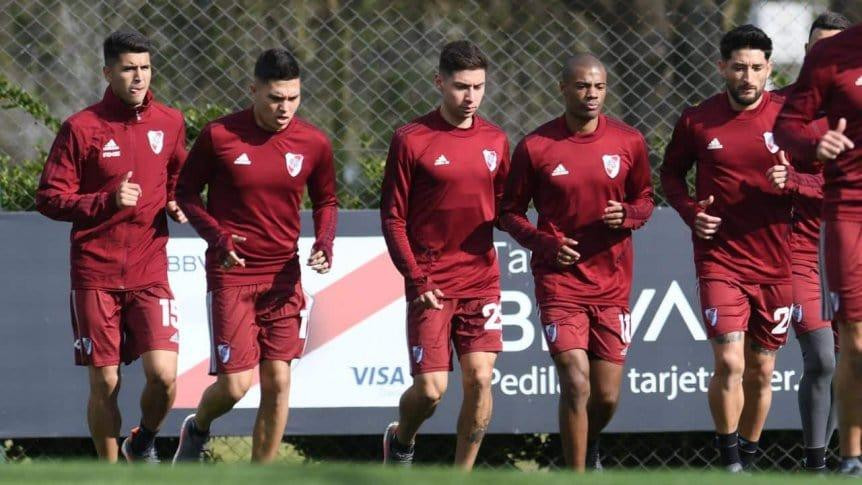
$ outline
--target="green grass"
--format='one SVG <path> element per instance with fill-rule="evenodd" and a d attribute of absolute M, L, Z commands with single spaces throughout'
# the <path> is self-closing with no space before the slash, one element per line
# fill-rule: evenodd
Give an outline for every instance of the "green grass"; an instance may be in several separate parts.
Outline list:
<path fill-rule="evenodd" d="M 416 467 L 408 470 L 384 468 L 379 465 L 359 464 L 332 464 L 255 466 L 244 464 L 202 466 L 196 465 L 172 468 L 168 466 L 141 466 L 105 465 L 89 462 L 32 462 L 24 464 L 0 466 L 0 483 L 49 483 L 53 484 L 72 483 L 100 484 L 105 483 L 134 483 L 161 484 L 178 483 L 200 485 L 233 484 L 248 485 L 256 483 L 321 484 L 345 483 L 354 484 L 396 484 L 425 485 L 487 484 L 491 485 L 540 483 L 544 485 L 581 484 L 610 485 L 614 484 L 711 485 L 779 484 L 786 485 L 809 483 L 848 483 L 840 477 L 813 477 L 801 474 L 759 474 L 733 477 L 717 472 L 686 471 L 636 472 L 608 472 L 577 477 L 565 472 L 523 472 L 503 470 L 478 470 L 468 474 L 448 468 L 436 468 Z"/>

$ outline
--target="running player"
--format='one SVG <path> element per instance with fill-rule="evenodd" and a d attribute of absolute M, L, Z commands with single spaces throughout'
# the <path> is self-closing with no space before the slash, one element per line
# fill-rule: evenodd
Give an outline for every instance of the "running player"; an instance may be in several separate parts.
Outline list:
<path fill-rule="evenodd" d="M 772 127 L 784 99 L 764 90 L 771 69 L 772 41 L 762 30 L 751 25 L 744 25 L 727 32 L 721 40 L 719 70 L 727 85 L 724 91 L 683 112 L 675 128 L 661 167 L 661 181 L 669 202 L 691 228 L 702 310 L 715 361 L 714 374 L 710 381 L 708 395 L 722 463 L 729 471 L 737 472 L 755 460 L 758 442 L 771 402 L 771 382 L 776 353 L 785 343 L 791 318 L 792 302 L 790 236 L 791 198 L 772 187 L 764 175 L 769 168 L 779 163 L 781 153 L 773 138 Z M 689 196 L 686 175 L 696 163 L 696 199 Z"/>
<path fill-rule="evenodd" d="M 117 402 L 121 378 L 119 364 L 142 358 L 146 384 L 141 396 L 141 420 L 120 447 L 127 461 L 157 462 L 154 439 L 174 401 L 179 336 L 173 295 L 168 284 L 166 245 L 168 237 L 166 213 L 180 223 L 186 219 L 174 200 L 174 187 L 186 154 L 183 114 L 155 101 L 149 87 L 152 73 L 150 40 L 136 31 L 117 31 L 104 39 L 104 75 L 109 84 L 101 101 L 71 116 L 62 126 L 48 156 L 36 196 L 36 207 L 41 213 L 53 219 L 72 222 L 71 245 L 71 310 L 76 365 L 89 367 L 89 400 L 87 411 L 89 428 L 99 459 L 117 461 L 121 417 Z"/>
<path fill-rule="evenodd" d="M 458 41 L 447 44 L 442 50 L 435 82 L 442 98 L 439 108 L 396 130 L 391 143 L 384 176 L 381 201 L 382 230 L 393 262 L 404 277 L 407 302 L 407 334 L 413 384 L 400 398 L 399 421 L 389 424 L 384 435 L 384 462 L 408 465 L 412 462 L 415 437 L 422 423 L 432 415 L 448 385 L 448 372 L 452 370 L 452 343 L 461 366 L 464 396 L 458 420 L 455 465 L 471 469 L 492 415 L 491 378 L 497 354 L 502 350 L 499 273 L 492 233 L 509 163 L 509 145 L 504 131 L 477 115 L 485 91 L 488 60 L 473 42 Z"/>
<path fill-rule="evenodd" d="M 862 477 L 862 325 L 862 262 L 859 258 L 862 222 L 862 167 L 862 54 L 862 25 L 856 25 L 832 37 L 818 42 L 807 55 L 795 87 L 776 124 L 777 140 L 788 148 L 799 168 L 822 162 L 825 181 L 823 211 L 825 252 L 824 256 L 831 303 L 840 327 L 839 344 L 842 355 L 838 361 L 835 385 L 838 404 L 841 462 L 840 473 Z M 829 128 L 824 134 L 813 121 L 826 114 Z"/>
<path fill-rule="evenodd" d="M 611 419 L 617 406 L 624 362 L 631 342 L 631 322 L 628 304 L 632 281 L 633 256 L 631 232 L 646 223 L 654 206 L 647 146 L 641 133 L 622 122 L 601 113 L 607 90 L 607 70 L 593 55 L 580 54 L 568 59 L 563 67 L 560 85 L 566 112 L 527 135 L 516 147 L 506 188 L 499 225 L 533 253 L 531 263 L 544 333 L 560 379 L 559 424 L 566 465 L 577 470 L 601 469 L 598 436 Z M 526 213 L 532 200 L 539 215 L 537 228 L 528 220 Z"/>
<path fill-rule="evenodd" d="M 316 240 L 306 264 L 320 274 L 330 270 L 337 215 L 335 175 L 331 144 L 323 132 L 295 115 L 300 105 L 300 70 L 296 59 L 285 49 L 271 49 L 262 53 L 256 61 L 251 89 L 252 107 L 208 123 L 195 143 L 178 183 L 177 198 L 195 229 L 208 243 L 206 258 L 211 338 L 210 373 L 219 377 L 204 392 L 195 413 L 184 419 L 174 462 L 199 460 L 209 436 L 211 422 L 230 411 L 252 386 L 255 370 L 259 365 L 260 403 L 253 432 L 252 461 L 265 462 L 275 459 L 287 423 L 291 360 L 301 356 L 305 340 L 306 302 L 300 279 L 300 264 L 297 246 L 300 229 L 300 209 L 306 185 L 312 205 Z M 205 186 L 208 190 L 206 206 L 200 196 Z"/>
<path fill-rule="evenodd" d="M 788 165 L 775 165 L 767 174 L 775 187 L 793 195 L 793 223 L 791 240 L 794 304 L 792 324 L 802 352 L 804 368 L 799 384 L 798 401 L 803 433 L 803 441 L 805 449 L 804 469 L 817 472 L 826 469 L 825 453 L 835 426 L 834 402 L 832 398 L 832 380 L 835 368 L 837 339 L 833 333 L 833 322 L 821 317 L 821 298 L 819 261 L 818 257 L 820 226 L 820 215 L 823 197 L 823 177 L 819 170 L 808 173 L 795 171 Z M 817 41 L 833 36 L 850 26 L 850 21 L 838 13 L 826 12 L 817 17 L 811 27 L 808 41 L 805 46 L 807 53 Z M 828 131 L 828 124 L 825 118 L 820 118 L 816 123 L 822 132 Z M 786 97 L 793 91 L 792 84 L 776 92 Z"/>

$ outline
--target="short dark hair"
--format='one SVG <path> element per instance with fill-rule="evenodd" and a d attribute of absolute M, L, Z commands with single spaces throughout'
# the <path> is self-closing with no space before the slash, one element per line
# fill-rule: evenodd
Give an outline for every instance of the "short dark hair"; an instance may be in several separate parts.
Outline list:
<path fill-rule="evenodd" d="M 292 80 L 300 77 L 300 70 L 299 65 L 296 59 L 287 49 L 281 48 L 273 48 L 267 50 L 260 54 L 255 64 L 254 71 L 254 75 L 256 79 L 262 82 L 266 82 L 276 80 Z"/>
<path fill-rule="evenodd" d="M 446 44 L 441 51 L 438 69 L 441 74 L 450 75 L 458 71 L 466 70 L 483 69 L 487 70 L 488 66 L 488 59 L 476 44 L 466 40 L 460 40 Z"/>
<path fill-rule="evenodd" d="M 814 21 L 809 32 L 809 38 L 815 29 L 826 30 L 845 30 L 851 26 L 852 24 L 848 18 L 838 12 L 826 11 L 818 16 Z"/>
<path fill-rule="evenodd" d="M 148 53 L 152 51 L 152 43 L 146 36 L 135 30 L 123 30 L 111 33 L 104 41 L 103 46 L 103 50 L 105 66 L 109 66 L 113 64 L 118 60 L 120 55 L 126 53 Z"/>
<path fill-rule="evenodd" d="M 723 60 L 728 60 L 733 52 L 737 50 L 746 48 L 759 50 L 763 51 L 767 60 L 770 59 L 773 48 L 772 41 L 764 31 L 753 25 L 747 24 L 736 27 L 725 34 L 720 41 L 720 52 Z"/>

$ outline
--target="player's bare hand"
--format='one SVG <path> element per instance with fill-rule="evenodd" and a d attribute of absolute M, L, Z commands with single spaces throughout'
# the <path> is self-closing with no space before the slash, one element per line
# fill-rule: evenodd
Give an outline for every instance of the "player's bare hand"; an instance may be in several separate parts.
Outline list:
<path fill-rule="evenodd" d="M 580 254 L 574 249 L 578 244 L 578 242 L 572 239 L 564 237 L 562 240 L 563 244 L 559 249 L 556 258 L 557 265 L 568 266 L 576 263 L 580 258 Z"/>
<path fill-rule="evenodd" d="M 440 300 L 444 295 L 440 289 L 433 289 L 435 290 L 428 291 L 418 296 L 413 302 L 415 304 L 421 304 L 427 309 L 443 310 L 443 306 Z"/>
<path fill-rule="evenodd" d="M 176 222 L 183 224 L 189 221 L 180 208 L 176 201 L 168 201 L 166 205 L 166 210 L 169 216 Z"/>
<path fill-rule="evenodd" d="M 142 195 L 141 185 L 129 182 L 134 172 L 129 171 L 124 177 L 121 183 L 115 193 L 115 202 L 118 208 L 122 209 L 136 206 L 139 199 Z"/>
<path fill-rule="evenodd" d="M 696 215 L 695 222 L 695 233 L 699 238 L 708 240 L 713 238 L 721 224 L 721 218 L 710 215 L 706 213 L 706 209 L 714 203 L 714 196 L 710 195 L 707 199 L 701 200 L 698 204 L 703 210 Z"/>
<path fill-rule="evenodd" d="M 227 270 L 229 270 L 237 266 L 246 267 L 246 263 L 244 258 L 239 257 L 235 250 L 230 250 L 222 263 L 222 267 Z M 246 241 L 247 239 L 244 237 L 233 234 L 231 236 L 233 243 L 241 243 Z"/>
<path fill-rule="evenodd" d="M 846 151 L 854 149 L 856 145 L 844 134 L 847 124 L 846 118 L 840 118 L 835 129 L 828 131 L 821 139 L 817 146 L 816 153 L 817 158 L 822 161 L 833 160 Z"/>
<path fill-rule="evenodd" d="M 616 229 L 622 227 L 625 217 L 625 208 L 621 203 L 613 200 L 609 200 L 608 205 L 605 209 L 602 217 L 603 221 L 608 227 Z"/>
<path fill-rule="evenodd" d="M 311 267 L 315 271 L 320 274 L 324 274 L 330 271 L 330 264 L 325 253 L 320 250 L 310 255 L 307 261 L 307 266 Z"/>
<path fill-rule="evenodd" d="M 774 189 L 782 190 L 786 187 L 789 176 L 789 168 L 790 164 L 786 157 L 785 153 L 782 149 L 778 155 L 780 163 L 768 169 L 766 175 Z"/>

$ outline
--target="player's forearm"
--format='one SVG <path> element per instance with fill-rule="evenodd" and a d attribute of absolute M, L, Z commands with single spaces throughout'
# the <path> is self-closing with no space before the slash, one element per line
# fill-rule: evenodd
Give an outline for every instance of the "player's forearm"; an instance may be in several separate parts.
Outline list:
<path fill-rule="evenodd" d="M 504 211 L 500 216 L 499 221 L 501 229 L 507 232 L 522 246 L 530 250 L 536 255 L 541 258 L 547 258 L 551 254 L 555 255 L 559 245 L 557 238 L 552 235 L 544 233 L 531 223 L 525 214 L 512 211 Z"/>
<path fill-rule="evenodd" d="M 622 226 L 623 228 L 635 230 L 643 226 L 650 218 L 654 208 L 654 204 L 651 190 L 649 193 L 642 194 L 638 199 L 623 204 L 625 211 L 625 217 Z"/>
<path fill-rule="evenodd" d="M 795 170 L 791 170 L 788 177 L 787 187 L 788 191 L 798 196 L 814 200 L 823 200 L 823 189 L 824 179 L 822 174 L 810 174 L 800 173 Z"/>
<path fill-rule="evenodd" d="M 434 289 L 433 284 L 428 275 L 424 273 L 417 263 L 408 239 L 406 231 L 406 225 L 404 221 L 396 220 L 384 220 L 382 226 L 384 239 L 386 243 L 391 258 L 397 270 L 402 274 L 408 286 L 416 289 L 418 294 L 421 294 Z"/>
<path fill-rule="evenodd" d="M 207 211 L 202 199 L 199 194 L 190 194 L 185 192 L 181 185 L 176 195 L 178 205 L 186 216 L 190 225 L 194 228 L 198 235 L 206 241 L 210 247 L 217 248 L 221 251 L 226 252 L 234 250 L 231 234 L 221 228 L 219 224 Z"/>
<path fill-rule="evenodd" d="M 661 183 L 668 203 L 678 212 L 685 223 L 690 226 L 693 226 L 697 211 L 697 202 L 688 194 L 688 188 L 685 177 L 663 172 L 661 176 Z"/>
<path fill-rule="evenodd" d="M 44 215 L 52 219 L 61 221 L 85 223 L 102 221 L 107 219 L 112 215 L 117 212 L 118 208 L 114 200 L 114 194 L 109 192 L 97 192 L 89 194 L 69 194 L 48 190 L 39 190 L 36 195 L 35 200 L 36 209 Z"/>
<path fill-rule="evenodd" d="M 783 112 L 777 119 L 775 127 L 775 135 L 776 143 L 790 154 L 795 167 L 808 171 L 814 168 L 817 163 L 816 150 L 819 140 L 818 131 L 810 122 L 799 115 L 791 115 Z"/>
<path fill-rule="evenodd" d="M 327 260 L 331 262 L 333 253 L 333 244 L 336 230 L 338 214 L 337 205 L 333 197 L 331 204 L 315 207 L 312 214 L 314 222 L 315 232 L 315 241 L 313 249 L 323 251 L 327 257 Z"/>

